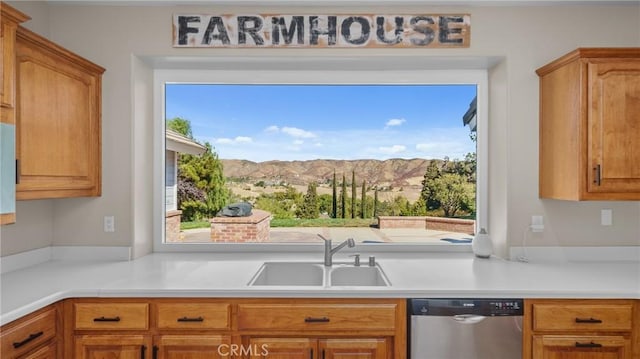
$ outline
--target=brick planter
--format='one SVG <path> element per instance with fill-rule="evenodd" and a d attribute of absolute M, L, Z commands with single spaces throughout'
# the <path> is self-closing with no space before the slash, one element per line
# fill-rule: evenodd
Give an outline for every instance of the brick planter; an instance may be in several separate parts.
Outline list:
<path fill-rule="evenodd" d="M 443 231 L 462 233 L 470 234 L 474 234 L 475 221 L 471 220 L 440 217 L 418 216 L 378 216 L 378 225 L 379 229 L 395 229 L 406 228 L 423 229 Z"/>
<path fill-rule="evenodd" d="M 181 216 L 182 210 L 171 210 L 166 212 L 165 219 L 165 242 L 177 242 L 182 240 L 180 233 Z"/>
<path fill-rule="evenodd" d="M 269 240 L 269 231 L 270 227 L 271 213 L 253 208 L 251 216 L 241 217 L 215 217 L 210 219 L 211 227 L 211 242 L 237 243 L 254 242 L 265 242 Z"/>

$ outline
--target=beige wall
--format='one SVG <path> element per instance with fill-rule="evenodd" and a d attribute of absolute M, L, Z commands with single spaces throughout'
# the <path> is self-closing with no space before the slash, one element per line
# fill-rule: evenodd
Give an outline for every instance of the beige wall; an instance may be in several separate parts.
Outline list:
<path fill-rule="evenodd" d="M 579 46 L 640 46 L 640 5 L 599 6 L 595 5 L 515 7 L 427 7 L 423 6 L 386 8 L 379 6 L 340 8 L 253 7 L 249 8 L 145 6 L 141 7 L 50 5 L 48 26 L 51 39 L 107 68 L 103 80 L 103 197 L 96 199 L 79 199 L 55 201 L 52 216 L 54 245 L 130 245 L 136 248 L 136 256 L 150 251 L 150 193 L 144 189 L 143 183 L 151 184 L 150 158 L 151 144 L 147 130 L 151 125 L 149 99 L 144 93 L 144 83 L 150 79 L 150 71 L 134 56 L 307 56 L 332 54 L 358 56 L 398 55 L 501 56 L 506 60 L 490 71 L 490 187 L 490 230 L 502 255 L 509 245 L 519 245 L 531 215 L 545 215 L 546 231 L 528 239 L 528 245 L 574 246 L 591 245 L 640 245 L 640 202 L 606 202 L 576 203 L 537 199 L 538 85 L 535 69 Z M 412 49 L 369 49 L 365 50 L 333 49 L 298 50 L 294 49 L 175 49 L 171 47 L 171 14 L 180 13 L 384 13 L 469 12 L 472 17 L 471 48 L 454 50 Z M 610 207 L 614 212 L 614 226 L 600 227 L 599 210 Z M 116 233 L 107 234 L 102 232 L 102 217 L 108 214 L 116 216 Z M 133 97 L 146 99 L 140 103 L 132 101 Z M 29 213 L 23 213 L 21 218 L 29 218 Z"/>

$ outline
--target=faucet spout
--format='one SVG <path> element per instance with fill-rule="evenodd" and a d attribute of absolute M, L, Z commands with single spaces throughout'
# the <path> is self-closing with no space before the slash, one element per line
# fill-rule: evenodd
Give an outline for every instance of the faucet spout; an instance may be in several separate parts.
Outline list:
<path fill-rule="evenodd" d="M 332 258 L 334 254 L 344 247 L 347 246 L 351 248 L 355 246 L 355 242 L 352 237 L 336 246 L 335 248 L 332 248 L 332 241 L 323 237 L 322 235 L 318 234 L 319 237 L 324 240 L 325 244 L 324 257 L 324 266 L 332 266 Z"/>

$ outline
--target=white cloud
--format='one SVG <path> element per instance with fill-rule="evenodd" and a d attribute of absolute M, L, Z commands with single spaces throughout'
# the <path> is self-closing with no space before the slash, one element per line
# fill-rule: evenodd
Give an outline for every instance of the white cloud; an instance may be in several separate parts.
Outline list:
<path fill-rule="evenodd" d="M 379 151 L 385 154 L 395 154 L 406 151 L 406 146 L 402 145 L 393 145 L 391 146 L 382 146 L 378 148 Z"/>
<path fill-rule="evenodd" d="M 268 133 L 275 133 L 279 132 L 280 128 L 277 126 L 276 125 L 272 125 L 272 126 L 267 127 L 264 131 Z"/>
<path fill-rule="evenodd" d="M 406 120 L 404 119 L 391 119 L 386 122 L 385 127 L 386 128 L 394 126 L 399 126 L 406 122 Z"/>
<path fill-rule="evenodd" d="M 317 136 L 316 135 L 309 131 L 293 127 L 283 127 L 281 130 L 282 132 L 287 134 L 293 137 L 300 138 L 314 138 Z"/>
<path fill-rule="evenodd" d="M 302 140 L 294 140 L 293 143 L 295 145 L 300 145 L 304 144 L 304 141 Z"/>
<path fill-rule="evenodd" d="M 234 144 L 245 143 L 249 143 L 253 142 L 252 138 L 251 137 L 243 136 L 238 136 L 233 139 L 227 138 L 219 138 L 215 140 L 215 143 L 220 144 Z"/>
<path fill-rule="evenodd" d="M 249 143 L 253 142 L 251 137 L 243 136 L 239 136 L 235 138 L 235 142 L 238 143 Z"/>

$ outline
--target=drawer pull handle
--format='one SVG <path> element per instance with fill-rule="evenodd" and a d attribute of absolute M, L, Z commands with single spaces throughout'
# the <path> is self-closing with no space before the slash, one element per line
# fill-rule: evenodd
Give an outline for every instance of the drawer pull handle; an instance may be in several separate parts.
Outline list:
<path fill-rule="evenodd" d="M 576 342 L 575 345 L 576 348 L 601 348 L 603 344 L 595 343 L 593 341 L 589 343 L 584 343 Z"/>
<path fill-rule="evenodd" d="M 140 353 L 141 351 L 140 359 L 145 359 L 146 355 L 146 346 L 144 345 L 141 346 L 141 350 Z"/>
<path fill-rule="evenodd" d="M 203 322 L 204 320 L 205 319 L 201 316 L 193 318 L 186 317 L 178 318 L 177 321 L 180 322 Z"/>
<path fill-rule="evenodd" d="M 304 321 L 307 323 L 315 323 L 324 322 L 328 322 L 331 320 L 327 317 L 322 317 L 318 318 L 310 317 L 306 317 Z"/>
<path fill-rule="evenodd" d="M 92 320 L 95 322 L 120 322 L 121 318 L 119 316 L 113 317 L 107 317 L 101 316 L 103 317 L 95 318 Z"/>
<path fill-rule="evenodd" d="M 157 359 L 158 357 L 158 355 L 159 347 L 154 345 L 152 349 L 152 359 Z"/>
<path fill-rule="evenodd" d="M 578 323 L 583 323 L 598 324 L 602 323 L 602 320 L 598 319 L 591 318 L 585 319 L 587 318 L 575 318 L 575 322 Z"/>
<path fill-rule="evenodd" d="M 31 334 L 25 339 L 19 342 L 15 342 L 13 343 L 13 347 L 16 349 L 21 347 L 26 344 L 43 335 L 45 333 L 42 331 L 39 332 Z"/>

